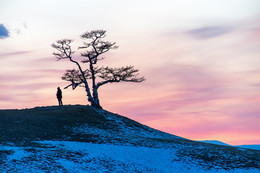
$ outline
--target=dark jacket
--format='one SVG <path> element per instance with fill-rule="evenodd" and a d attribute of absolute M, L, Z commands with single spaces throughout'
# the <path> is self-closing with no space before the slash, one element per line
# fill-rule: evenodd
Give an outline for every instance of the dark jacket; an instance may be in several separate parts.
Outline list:
<path fill-rule="evenodd" d="M 57 89 L 57 94 L 56 95 L 59 100 L 63 99 L 62 98 L 62 92 L 60 88 Z"/>

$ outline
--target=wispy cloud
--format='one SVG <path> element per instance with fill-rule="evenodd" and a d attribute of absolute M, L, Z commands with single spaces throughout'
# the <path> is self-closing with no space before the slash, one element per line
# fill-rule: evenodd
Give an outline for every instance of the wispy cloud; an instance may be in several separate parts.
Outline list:
<path fill-rule="evenodd" d="M 9 37 L 9 32 L 6 27 L 2 24 L 0 24 L 0 39 L 3 39 Z"/>
<path fill-rule="evenodd" d="M 4 58 L 8 58 L 19 55 L 28 54 L 32 52 L 33 51 L 14 51 L 16 52 L 12 52 L 0 53 L 0 57 L 1 59 Z"/>
<path fill-rule="evenodd" d="M 11 73 L 12 75 L 7 76 L 1 75 L 0 80 L 1 81 L 0 90 L 2 91 L 0 97 L 0 105 L 5 108 L 13 108 L 14 103 L 17 108 L 23 107 L 29 104 L 35 106 L 44 104 L 49 105 L 55 103 L 56 99 L 55 95 L 57 86 L 63 86 L 61 81 L 57 75 L 58 70 L 54 69 L 47 70 L 32 70 L 24 71 L 21 73 Z"/>
<path fill-rule="evenodd" d="M 257 87 L 259 83 L 256 77 L 260 74 L 259 71 L 246 71 L 238 73 L 228 72 L 223 75 L 218 71 L 216 71 L 209 66 L 190 64 L 169 63 L 169 64 L 152 68 L 145 74 L 147 81 L 133 90 L 133 86 L 119 86 L 120 95 L 110 96 L 109 93 L 116 93 L 117 88 L 111 89 L 104 92 L 106 98 L 114 97 L 114 101 L 103 99 L 104 104 L 110 106 L 110 110 L 116 110 L 134 119 L 152 127 L 178 135 L 188 137 L 192 139 L 213 138 L 232 143 L 232 140 L 227 138 L 228 135 L 237 137 L 241 133 L 250 133 L 259 131 L 258 122 L 260 110 L 258 105 L 259 101 L 259 91 Z M 254 142 L 251 138 L 248 141 Z"/>
<path fill-rule="evenodd" d="M 203 27 L 188 31 L 189 32 L 186 32 L 195 38 L 200 39 L 208 39 L 220 36 L 230 32 L 233 30 L 234 30 L 234 28 L 226 26 L 205 26 L 207 27 Z"/>

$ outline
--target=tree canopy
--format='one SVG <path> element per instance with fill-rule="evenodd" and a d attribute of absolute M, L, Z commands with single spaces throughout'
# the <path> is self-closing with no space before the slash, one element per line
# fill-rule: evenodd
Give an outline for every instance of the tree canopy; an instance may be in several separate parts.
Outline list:
<path fill-rule="evenodd" d="M 86 91 L 88 100 L 91 104 L 91 106 L 98 108 L 102 108 L 99 101 L 98 90 L 101 86 L 109 83 L 128 82 L 134 82 L 139 83 L 145 81 L 144 77 L 139 77 L 139 70 L 134 68 L 134 66 L 130 65 L 123 67 L 114 68 L 110 67 L 101 67 L 97 66 L 97 62 L 105 58 L 102 55 L 110 50 L 119 48 L 118 47 L 115 42 L 106 41 L 102 40 L 106 37 L 106 30 L 93 30 L 93 31 L 82 33 L 81 37 L 84 41 L 82 46 L 79 47 L 79 50 L 82 50 L 81 55 L 83 58 L 80 62 L 76 60 L 73 57 L 74 52 L 71 47 L 72 39 L 66 39 L 58 40 L 51 46 L 58 51 L 53 53 L 58 60 L 68 59 L 68 60 L 76 65 L 77 69 L 67 69 L 61 79 L 72 83 L 65 88 L 72 86 L 73 90 L 79 86 L 84 86 Z M 93 84 L 92 85 L 92 89 L 90 89 L 89 83 Z"/>

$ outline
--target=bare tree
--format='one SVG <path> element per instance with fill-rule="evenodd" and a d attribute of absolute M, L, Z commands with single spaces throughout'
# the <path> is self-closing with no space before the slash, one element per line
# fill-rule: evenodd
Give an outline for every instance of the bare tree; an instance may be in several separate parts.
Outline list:
<path fill-rule="evenodd" d="M 72 56 L 74 52 L 71 47 L 73 40 L 67 39 L 59 40 L 51 46 L 59 52 L 52 53 L 56 56 L 57 60 L 67 59 L 76 65 L 77 69 L 67 70 L 65 74 L 62 76 L 62 80 L 65 80 L 71 82 L 71 84 L 64 88 L 67 88 L 71 86 L 74 90 L 77 86 L 83 86 L 87 94 L 88 101 L 92 104 L 90 105 L 97 108 L 102 108 L 100 104 L 98 93 L 98 89 L 102 86 L 108 83 L 121 82 L 135 82 L 139 83 L 145 80 L 144 77 L 139 77 L 139 70 L 134 68 L 134 66 L 129 66 L 117 68 L 103 67 L 98 67 L 97 62 L 103 59 L 102 55 L 112 49 L 117 49 L 116 43 L 102 40 L 107 36 L 105 35 L 106 31 L 104 30 L 96 30 L 88 32 L 81 35 L 81 38 L 84 39 L 83 46 L 79 47 L 79 49 L 84 51 L 80 54 L 83 58 L 81 63 L 75 60 Z M 92 92 L 90 89 L 89 82 L 93 83 L 92 84 Z M 85 69 L 82 68 L 84 64 L 88 64 Z"/>

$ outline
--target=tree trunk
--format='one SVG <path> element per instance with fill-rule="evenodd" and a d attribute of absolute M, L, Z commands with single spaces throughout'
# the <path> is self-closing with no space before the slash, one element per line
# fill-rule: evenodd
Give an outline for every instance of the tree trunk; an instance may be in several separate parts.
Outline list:
<path fill-rule="evenodd" d="M 96 108 L 102 109 L 102 107 L 100 105 L 98 94 L 97 87 L 95 79 L 95 73 L 92 61 L 93 60 L 89 59 L 90 61 L 90 68 L 92 76 L 92 87 L 93 93 L 92 91 L 93 97 L 93 101 L 92 99 L 91 106 L 92 106 Z"/>
<path fill-rule="evenodd" d="M 91 95 L 90 89 L 86 78 L 85 77 L 84 73 L 80 65 L 77 61 L 75 61 L 69 56 L 68 56 L 71 62 L 75 63 L 78 67 L 78 68 L 80 71 L 82 75 L 84 81 L 83 81 L 85 86 L 85 90 L 87 93 L 88 101 L 91 102 L 92 105 L 93 99 Z"/>
<path fill-rule="evenodd" d="M 93 101 L 91 102 L 91 106 L 96 107 L 94 108 L 102 109 L 102 108 L 99 101 L 98 92 L 96 87 L 94 88 L 93 89 Z"/>

